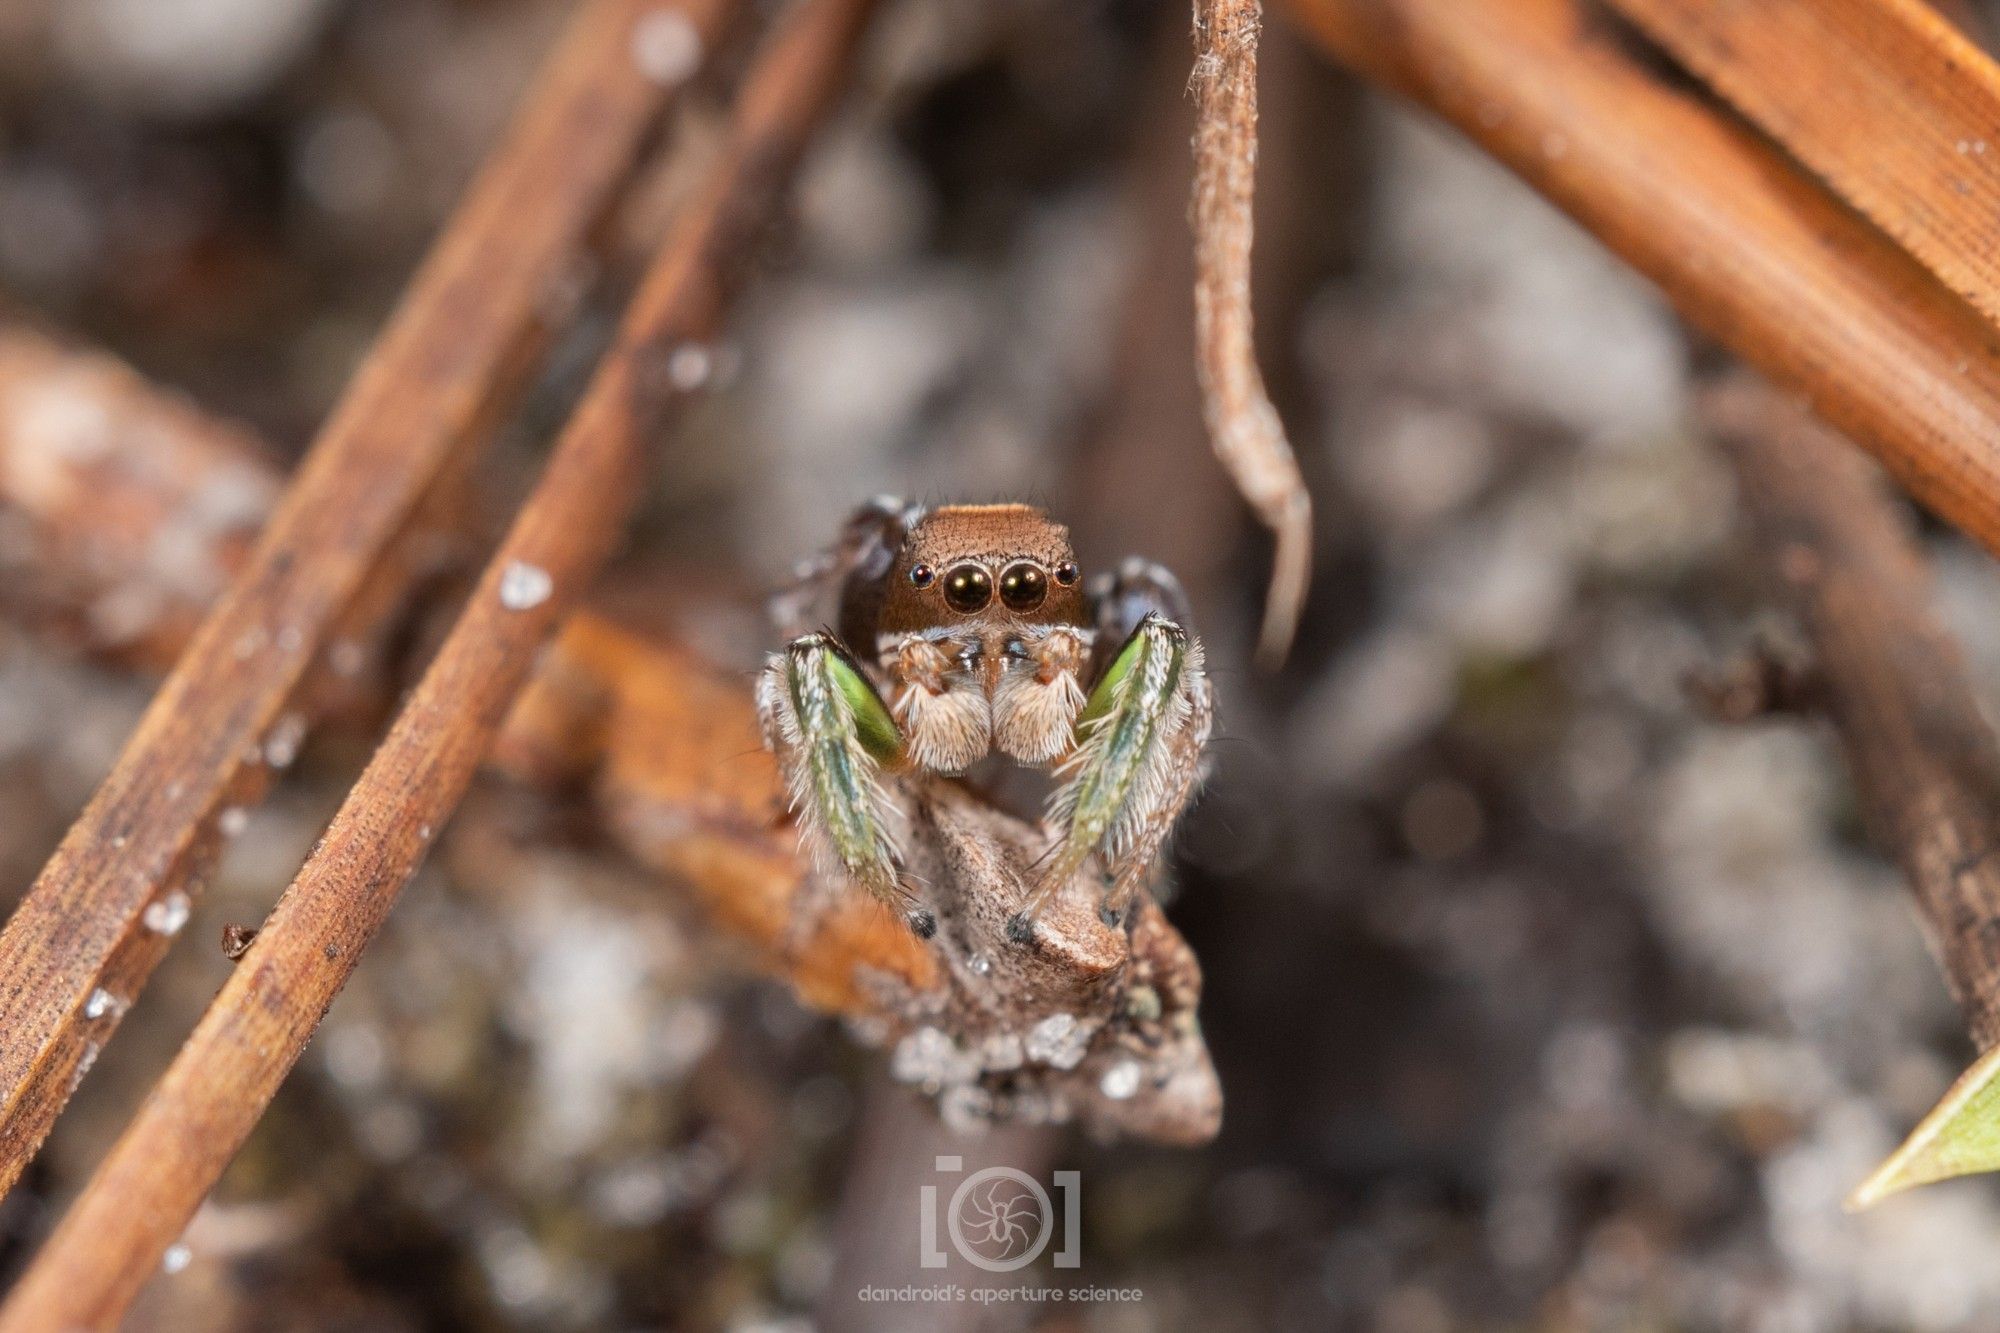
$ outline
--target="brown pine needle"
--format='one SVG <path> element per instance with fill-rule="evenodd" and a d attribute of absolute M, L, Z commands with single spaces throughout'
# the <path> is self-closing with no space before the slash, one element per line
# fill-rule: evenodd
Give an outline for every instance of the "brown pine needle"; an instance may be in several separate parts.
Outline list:
<path fill-rule="evenodd" d="M 573 29 L 517 115 L 515 125 L 443 233 L 319 438 L 233 589 L 215 606 L 105 780 L 0 933 L 0 1195 L 32 1158 L 98 1046 L 112 1037 L 119 1010 L 90 1021 L 83 1014 L 92 993 L 135 997 L 173 937 L 145 920 L 178 920 L 212 858 L 215 816 L 227 801 L 251 801 L 270 777 L 264 764 L 247 759 L 285 720 L 308 670 L 346 616 L 369 602 L 403 532 L 477 450 L 481 423 L 518 382 L 522 353 L 534 344 L 549 290 L 630 173 L 673 92 L 631 59 L 634 25 L 655 7 L 643 0 L 600 0 L 579 10 Z M 702 33 L 714 33 L 727 10 L 718 0 L 684 0 L 679 12 Z M 102 377 L 88 377 L 71 392 L 94 392 Z"/>
<path fill-rule="evenodd" d="M 1196 366 L 1211 445 L 1242 494 L 1277 540 L 1257 656 L 1270 669 L 1282 663 L 1296 633 L 1311 575 L 1312 503 L 1281 421 L 1268 396 L 1256 359 L 1250 281 L 1257 130 L 1256 72 L 1261 7 L 1257 0 L 1197 0 L 1194 13 L 1195 62 L 1191 81 L 1198 109 L 1191 219 L 1195 237 L 1195 310 Z"/>

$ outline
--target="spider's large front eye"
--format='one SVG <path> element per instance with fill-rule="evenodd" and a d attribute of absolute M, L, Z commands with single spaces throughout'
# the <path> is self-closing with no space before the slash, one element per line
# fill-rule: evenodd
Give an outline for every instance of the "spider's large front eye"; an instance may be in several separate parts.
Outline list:
<path fill-rule="evenodd" d="M 944 576 L 943 593 L 946 603 L 954 610 L 963 614 L 972 614 L 986 607 L 992 598 L 992 583 L 990 575 L 982 566 L 971 563 L 954 566 Z"/>
<path fill-rule="evenodd" d="M 1031 563 L 1021 562 L 1007 567 L 1000 577 L 1000 596 L 1007 607 L 1018 612 L 1032 611 L 1040 606 L 1046 598 L 1048 589 L 1047 576 L 1040 567 Z"/>

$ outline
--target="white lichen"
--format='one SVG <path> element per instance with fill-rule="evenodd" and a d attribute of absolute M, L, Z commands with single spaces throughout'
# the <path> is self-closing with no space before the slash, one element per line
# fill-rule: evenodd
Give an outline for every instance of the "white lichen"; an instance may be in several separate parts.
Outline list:
<path fill-rule="evenodd" d="M 1090 1031 L 1081 1025 L 1074 1014 L 1058 1013 L 1038 1022 L 1028 1035 L 1023 1049 L 1028 1060 L 1063 1070 L 1073 1069 L 1082 1060 L 1090 1039 Z"/>
<path fill-rule="evenodd" d="M 1126 1059 L 1119 1061 L 1106 1070 L 1100 1080 L 1099 1088 L 1104 1096 L 1113 1100 L 1126 1100 L 1135 1095 L 1139 1088 L 1142 1074 L 1141 1066 L 1136 1060 Z"/>

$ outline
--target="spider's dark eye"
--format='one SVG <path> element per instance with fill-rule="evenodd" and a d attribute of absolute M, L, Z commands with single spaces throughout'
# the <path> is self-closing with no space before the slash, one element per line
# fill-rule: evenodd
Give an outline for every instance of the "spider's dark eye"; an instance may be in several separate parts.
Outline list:
<path fill-rule="evenodd" d="M 920 563 L 911 567 L 908 573 L 908 577 L 911 584 L 919 589 L 928 588 L 935 580 L 935 571 L 927 564 Z"/>
<path fill-rule="evenodd" d="M 1024 562 L 1008 566 L 1000 576 L 1000 595 L 1007 608 L 1021 612 L 1033 611 L 1043 603 L 1048 591 L 1047 576 L 1039 566 Z"/>
<path fill-rule="evenodd" d="M 1060 586 L 1067 587 L 1074 586 L 1079 580 L 1081 576 L 1079 567 L 1074 562 L 1064 561 L 1054 569 L 1054 579 Z"/>
<path fill-rule="evenodd" d="M 972 614 L 986 607 L 992 598 L 992 578 L 982 566 L 970 563 L 954 566 L 944 576 L 943 593 L 945 602 L 954 610 L 963 614 Z"/>

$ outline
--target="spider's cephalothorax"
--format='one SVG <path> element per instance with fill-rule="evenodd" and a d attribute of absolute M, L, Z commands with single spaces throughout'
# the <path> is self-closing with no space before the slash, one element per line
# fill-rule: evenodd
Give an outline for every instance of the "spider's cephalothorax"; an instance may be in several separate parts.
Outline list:
<path fill-rule="evenodd" d="M 1160 567 L 1133 560 L 1086 588 L 1065 529 L 1027 505 L 950 506 L 926 511 L 883 498 L 855 513 L 833 549 L 802 568 L 797 589 L 780 603 L 794 638 L 763 670 L 758 697 L 766 738 L 784 769 L 801 826 L 825 862 L 905 913 L 921 934 L 936 920 L 901 874 L 898 844 L 908 814 L 907 783 L 962 771 L 995 750 L 1025 765 L 1051 768 L 1059 781 L 1050 809 L 1053 842 L 1009 929 L 1017 940 L 1029 940 L 1040 906 L 1095 858 L 1107 919 L 1115 919 L 1151 871 L 1164 841 L 1193 792 L 1212 718 L 1200 644 L 1188 630 L 1179 585 Z M 802 633 L 818 602 L 838 628 Z"/>

